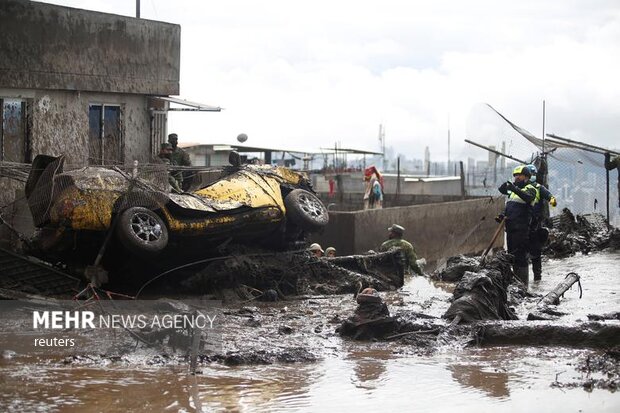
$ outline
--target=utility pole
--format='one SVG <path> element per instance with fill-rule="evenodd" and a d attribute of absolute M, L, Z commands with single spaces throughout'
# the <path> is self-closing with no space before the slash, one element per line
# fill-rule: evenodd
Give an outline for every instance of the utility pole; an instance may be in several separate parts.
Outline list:
<path fill-rule="evenodd" d="M 136 18 L 140 18 L 140 0 L 136 0 Z"/>
<path fill-rule="evenodd" d="M 450 116 L 448 113 L 448 128 L 447 135 L 448 153 L 448 160 L 447 171 L 447 175 L 449 175 L 450 167 Z"/>
<path fill-rule="evenodd" d="M 382 168 L 384 172 L 387 170 L 387 162 L 385 150 L 385 129 L 382 123 L 379 126 L 379 139 L 382 155 Z"/>
<path fill-rule="evenodd" d="M 396 194 L 395 205 L 393 206 L 399 206 L 398 202 L 401 189 L 401 185 L 400 182 L 401 178 L 400 173 L 400 156 L 398 156 L 397 159 L 397 171 Z"/>
<path fill-rule="evenodd" d="M 542 145 L 541 150 L 542 150 L 540 162 L 538 169 L 539 171 L 536 178 L 539 183 L 544 186 L 548 188 L 548 178 L 549 172 L 546 152 L 545 151 L 545 141 L 546 107 L 546 103 L 543 98 L 542 107 Z M 543 217 L 547 219 L 549 218 L 551 213 L 550 208 L 548 203 L 544 202 L 542 209 Z"/>
<path fill-rule="evenodd" d="M 544 157 L 545 155 L 545 117 L 546 119 L 545 110 L 545 100 L 543 100 L 542 109 L 542 153 Z"/>

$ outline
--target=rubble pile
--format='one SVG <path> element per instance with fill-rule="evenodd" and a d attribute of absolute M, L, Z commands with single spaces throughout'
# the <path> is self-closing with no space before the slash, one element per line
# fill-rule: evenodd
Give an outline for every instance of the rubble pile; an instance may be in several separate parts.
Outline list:
<path fill-rule="evenodd" d="M 353 315 L 344 321 L 337 330 L 340 335 L 359 340 L 363 340 L 384 337 L 396 329 L 397 323 L 395 318 L 391 317 L 387 306 L 379 296 L 376 290 L 369 288 L 362 291 L 356 298 L 358 305 Z"/>
<path fill-rule="evenodd" d="M 512 282 L 513 274 L 511 267 L 512 256 L 502 251 L 496 255 L 477 272 L 466 271 L 454 290 L 452 303 L 443 317 L 458 324 L 460 322 L 468 323 L 481 320 L 517 320 L 515 313 L 508 305 L 508 286 Z"/>
<path fill-rule="evenodd" d="M 480 269 L 480 262 L 478 258 L 474 257 L 469 257 L 462 255 L 448 258 L 446 264 L 445 268 L 434 272 L 431 276 L 431 278 L 448 282 L 459 282 L 465 273 L 466 272 L 478 272 Z"/>
<path fill-rule="evenodd" d="M 356 293 L 367 287 L 372 287 L 379 291 L 393 290 L 402 286 L 404 282 L 404 267 L 400 250 L 394 250 L 381 253 L 333 258 L 316 258 L 307 252 L 271 253 L 237 253 L 227 259 L 215 261 L 185 281 L 185 286 L 194 292 L 199 291 L 203 293 L 217 293 L 234 291 L 242 300 L 258 299 L 266 301 L 275 301 L 285 299 L 291 296 L 344 294 Z"/>
<path fill-rule="evenodd" d="M 542 253 L 550 258 L 562 258 L 573 255 L 578 252 L 586 254 L 592 251 L 602 250 L 608 248 L 616 249 L 620 248 L 620 230 L 607 225 L 603 216 L 599 214 L 578 215 L 574 215 L 568 208 L 564 208 L 559 216 L 553 218 L 553 228 L 550 229 L 549 240 Z"/>

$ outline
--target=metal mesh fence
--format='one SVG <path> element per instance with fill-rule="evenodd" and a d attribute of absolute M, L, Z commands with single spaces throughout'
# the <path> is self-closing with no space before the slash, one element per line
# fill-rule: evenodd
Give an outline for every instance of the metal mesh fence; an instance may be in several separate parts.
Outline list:
<path fill-rule="evenodd" d="M 466 180 L 469 194 L 476 195 L 497 195 L 497 188 L 503 181 L 512 179 L 512 168 L 523 162 L 540 166 L 542 155 L 546 155 L 548 173 L 546 179 L 548 188 L 558 200 L 558 207 L 550 210 L 552 216 L 559 214 L 564 207 L 568 208 L 576 214 L 601 213 L 607 215 L 607 182 L 604 164 L 604 155 L 585 148 L 578 148 L 571 144 L 559 142 L 555 139 L 545 139 L 545 143 L 528 131 L 516 125 L 488 105 L 477 105 L 473 110 L 468 120 L 467 131 L 468 138 L 489 148 L 497 150 L 516 159 L 510 159 L 488 152 L 488 160 L 475 162 L 472 158 L 468 164 Z M 620 222 L 615 171 L 609 173 L 609 219 L 611 224 L 618 226 Z"/>

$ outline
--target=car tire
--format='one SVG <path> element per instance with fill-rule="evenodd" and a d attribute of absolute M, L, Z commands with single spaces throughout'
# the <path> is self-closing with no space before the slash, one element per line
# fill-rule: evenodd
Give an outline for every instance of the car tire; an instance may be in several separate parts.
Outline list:
<path fill-rule="evenodd" d="M 162 218 L 156 213 L 149 209 L 141 207 L 133 207 L 126 210 L 119 216 L 116 231 L 118 237 L 121 243 L 131 252 L 137 254 L 153 254 L 161 251 L 168 245 L 168 230 Z"/>
<path fill-rule="evenodd" d="M 317 230 L 326 226 L 329 220 L 328 211 L 319 198 L 314 194 L 308 191 L 301 189 L 295 189 L 288 194 L 284 200 L 284 202 L 287 212 L 287 218 L 300 227 L 305 230 Z"/>

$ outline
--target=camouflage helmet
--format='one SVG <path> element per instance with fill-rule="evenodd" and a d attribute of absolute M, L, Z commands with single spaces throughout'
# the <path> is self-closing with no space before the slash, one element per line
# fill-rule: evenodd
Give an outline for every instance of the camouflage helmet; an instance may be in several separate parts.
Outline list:
<path fill-rule="evenodd" d="M 321 246 L 317 243 L 314 243 L 310 245 L 309 250 L 312 251 L 320 251 L 322 253 L 324 252 Z"/>
<path fill-rule="evenodd" d="M 405 228 L 401 226 L 396 224 L 392 224 L 387 230 L 390 232 L 397 233 L 395 234 L 403 235 L 405 231 Z"/>

